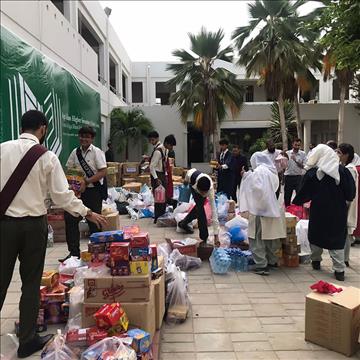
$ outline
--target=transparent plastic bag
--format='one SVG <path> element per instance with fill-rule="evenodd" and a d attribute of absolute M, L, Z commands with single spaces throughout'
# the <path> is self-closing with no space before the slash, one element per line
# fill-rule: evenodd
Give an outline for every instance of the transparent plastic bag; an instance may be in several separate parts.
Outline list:
<path fill-rule="evenodd" d="M 120 194 L 114 187 L 110 187 L 109 189 L 108 187 L 108 199 L 106 200 L 110 200 L 109 199 L 113 201 L 113 202 L 118 201 L 121 195 Z"/>
<path fill-rule="evenodd" d="M 47 244 L 47 248 L 53 247 L 54 245 L 54 233 L 53 229 L 51 225 L 48 225 L 48 235 Z"/>
<path fill-rule="evenodd" d="M 177 221 L 176 223 L 175 217 L 173 213 L 168 212 L 161 216 L 157 219 L 157 226 L 162 227 L 176 227 L 177 225 Z"/>
<path fill-rule="evenodd" d="M 163 256 L 164 258 L 164 262 L 166 268 L 168 261 L 170 254 L 172 250 L 170 245 L 166 242 L 157 245 L 157 250 L 158 256 Z"/>
<path fill-rule="evenodd" d="M 71 318 L 69 314 L 69 318 L 65 327 L 65 331 L 67 332 L 70 330 L 78 329 L 82 328 L 82 312 L 78 313 L 74 316 L 72 317 Z"/>
<path fill-rule="evenodd" d="M 131 219 L 132 220 L 137 220 L 139 219 L 139 215 L 138 212 L 137 212 L 132 208 L 129 206 L 126 207 L 126 208 Z"/>
<path fill-rule="evenodd" d="M 183 271 L 194 269 L 201 267 L 202 262 L 200 258 L 196 257 L 189 256 L 181 254 L 178 249 L 174 249 L 170 255 L 169 260 L 169 261 L 173 263 Z"/>
<path fill-rule="evenodd" d="M 77 268 L 81 267 L 81 261 L 78 257 L 74 256 L 72 256 L 66 260 L 59 265 L 59 273 L 65 275 L 74 276 L 75 272 L 76 272 Z"/>
<path fill-rule="evenodd" d="M 108 276 L 110 271 L 108 267 L 105 265 L 100 265 L 102 266 L 92 267 L 90 268 L 86 266 L 81 267 L 77 269 L 74 275 L 74 282 L 75 286 L 79 287 L 84 288 L 84 279 L 87 278 L 91 278 Z"/>
<path fill-rule="evenodd" d="M 167 283 L 166 306 L 167 310 L 166 321 L 171 324 L 180 323 L 186 320 L 189 309 L 189 302 L 187 290 L 187 283 L 186 274 L 179 269 L 175 264 L 169 263 L 167 268 L 166 279 Z"/>
<path fill-rule="evenodd" d="M 135 352 L 132 348 L 128 347 L 122 339 L 117 337 L 110 337 L 102 340 L 92 345 L 87 350 L 83 352 L 81 356 L 81 360 L 94 360 L 92 359 L 101 360 L 105 359 L 108 360 L 112 359 L 115 360 L 136 360 L 137 357 Z"/>
<path fill-rule="evenodd" d="M 9 352 L 9 348 L 5 349 L 5 347 L 0 349 L 1 351 L 0 355 L 0 359 L 5 360 L 10 360 L 17 359 L 17 351 L 19 344 L 19 342 L 17 336 L 14 334 L 8 333 L 7 335 L 13 343 L 14 345 L 14 346 Z M 3 351 L 8 351 L 5 353 L 1 352 Z"/>
<path fill-rule="evenodd" d="M 224 194 L 220 194 L 217 199 L 217 211 L 219 219 L 225 219 L 227 218 L 229 205 L 227 196 Z"/>
<path fill-rule="evenodd" d="M 73 318 L 74 318 L 80 313 L 81 315 L 84 298 L 84 287 L 76 286 L 74 286 L 69 293 L 70 293 L 69 298 L 69 321 Z"/>
<path fill-rule="evenodd" d="M 154 200 L 153 195 L 149 187 L 145 184 L 144 184 L 141 189 L 140 194 L 142 198 L 142 200 L 145 206 L 150 206 L 154 204 Z"/>
<path fill-rule="evenodd" d="M 189 209 L 194 205 L 192 204 L 188 202 L 189 203 L 182 203 L 178 205 L 174 211 L 174 214 L 186 213 L 190 210 Z"/>
<path fill-rule="evenodd" d="M 78 358 L 73 352 L 65 343 L 65 339 L 64 335 L 61 334 L 61 330 L 58 330 L 57 333 L 51 342 L 48 343 L 43 350 L 41 354 L 41 358 L 45 360 L 73 360 L 78 359 Z"/>
<path fill-rule="evenodd" d="M 225 228 L 228 230 L 233 227 L 238 226 L 243 230 L 247 229 L 248 227 L 248 220 L 244 218 L 240 215 L 238 215 L 229 221 L 225 223 Z"/>

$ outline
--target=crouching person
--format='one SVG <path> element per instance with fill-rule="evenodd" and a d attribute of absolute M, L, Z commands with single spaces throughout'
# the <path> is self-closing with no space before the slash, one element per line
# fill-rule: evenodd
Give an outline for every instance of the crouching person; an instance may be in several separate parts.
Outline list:
<path fill-rule="evenodd" d="M 250 159 L 251 166 L 253 171 L 242 171 L 242 180 L 240 188 L 240 212 L 249 211 L 249 223 L 248 234 L 250 247 L 256 266 L 255 273 L 261 275 L 269 275 L 269 267 L 278 267 L 278 255 L 281 245 L 281 238 L 286 238 L 286 228 L 284 211 L 280 207 L 276 195 L 279 184 L 279 180 L 276 168 L 269 156 L 261 152 L 255 152 Z"/>

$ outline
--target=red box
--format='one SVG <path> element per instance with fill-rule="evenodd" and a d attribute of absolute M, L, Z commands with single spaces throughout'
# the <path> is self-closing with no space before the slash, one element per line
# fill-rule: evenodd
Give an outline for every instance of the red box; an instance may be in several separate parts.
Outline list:
<path fill-rule="evenodd" d="M 110 244 L 110 257 L 116 261 L 129 261 L 130 247 L 130 243 L 128 242 L 120 243 L 122 242 L 115 242 Z"/>
<path fill-rule="evenodd" d="M 122 231 L 123 229 L 124 235 L 125 236 L 126 234 L 131 235 L 138 234 L 140 231 L 140 227 L 137 225 L 131 225 L 127 226 L 123 226 Z"/>
<path fill-rule="evenodd" d="M 87 330 L 87 335 L 86 342 L 87 340 L 87 345 L 90 346 L 99 341 L 102 340 L 108 336 L 108 334 L 107 330 L 99 329 L 96 327 L 92 327 Z"/>
<path fill-rule="evenodd" d="M 150 242 L 149 238 L 149 234 L 146 232 L 140 232 L 140 233 L 132 235 L 130 239 L 130 247 L 133 248 L 143 248 L 148 247 Z"/>
<path fill-rule="evenodd" d="M 66 335 L 66 342 L 69 343 L 74 346 L 86 346 L 87 344 L 87 334 L 89 329 L 85 328 L 86 329 L 77 329 L 69 330 Z"/>
<path fill-rule="evenodd" d="M 103 329 L 108 329 L 115 326 L 120 324 L 126 331 L 128 324 L 128 320 L 124 310 L 119 303 L 114 303 L 110 304 L 104 304 L 94 315 L 96 322 L 98 328 Z"/>

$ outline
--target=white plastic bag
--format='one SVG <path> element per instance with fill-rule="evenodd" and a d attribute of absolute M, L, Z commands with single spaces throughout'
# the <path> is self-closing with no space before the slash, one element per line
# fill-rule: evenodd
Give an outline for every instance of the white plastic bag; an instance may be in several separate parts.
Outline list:
<path fill-rule="evenodd" d="M 242 217 L 240 216 L 242 215 L 238 215 L 229 221 L 225 223 L 225 227 L 228 231 L 231 228 L 238 226 L 243 230 L 247 229 L 248 227 L 248 220 Z"/>
<path fill-rule="evenodd" d="M 193 204 L 191 203 L 181 203 L 179 206 L 178 205 L 174 211 L 174 214 L 187 213 L 189 211 L 190 207 L 192 207 Z"/>
<path fill-rule="evenodd" d="M 119 201 L 120 195 L 120 194 L 114 187 L 110 187 L 109 189 L 108 187 L 108 200 L 111 200 L 112 202 Z"/>
<path fill-rule="evenodd" d="M 79 313 L 81 316 L 82 310 L 82 308 L 84 300 L 84 287 L 76 286 L 75 286 L 70 290 L 69 303 L 69 321 L 73 318 L 75 318 Z"/>
<path fill-rule="evenodd" d="M 57 334 L 52 341 L 47 344 L 41 354 L 41 358 L 44 360 L 73 360 L 77 359 L 77 357 L 73 352 L 65 343 L 65 337 L 61 334 L 61 330 L 58 329 Z"/>
<path fill-rule="evenodd" d="M 177 225 L 177 221 L 176 223 L 175 217 L 173 213 L 168 212 L 158 218 L 157 221 L 157 226 L 162 227 L 176 227 Z"/>
<path fill-rule="evenodd" d="M 299 220 L 296 226 L 296 233 L 297 239 L 300 244 L 301 248 L 301 255 L 307 255 L 311 254 L 311 250 L 310 245 L 308 238 L 308 232 L 309 220 Z"/>
<path fill-rule="evenodd" d="M 154 204 L 154 200 L 153 195 L 149 187 L 145 184 L 144 184 L 141 189 L 140 194 L 142 198 L 143 204 L 144 202 L 145 207 L 150 206 Z"/>
<path fill-rule="evenodd" d="M 48 225 L 48 235 L 47 244 L 47 248 L 53 247 L 54 245 L 54 233 L 53 229 L 51 225 Z"/>
<path fill-rule="evenodd" d="M 65 275 L 73 276 L 75 273 L 77 268 L 81 267 L 81 259 L 75 256 L 72 256 L 66 260 L 59 265 L 59 273 Z"/>

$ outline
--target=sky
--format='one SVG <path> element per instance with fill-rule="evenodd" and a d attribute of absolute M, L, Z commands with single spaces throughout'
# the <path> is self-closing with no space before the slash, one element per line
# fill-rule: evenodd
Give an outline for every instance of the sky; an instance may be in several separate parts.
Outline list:
<path fill-rule="evenodd" d="M 175 1 L 100 1 L 103 8 L 108 7 L 112 9 L 110 21 L 132 61 L 172 61 L 176 60 L 171 54 L 174 49 L 183 48 L 189 50 L 188 32 L 199 33 L 201 26 L 205 26 L 207 30 L 216 31 L 220 28 L 224 29 L 225 35 L 222 45 L 224 47 L 230 44 L 231 34 L 237 27 L 247 25 L 249 20 L 247 6 L 249 1 Z M 317 6 L 315 1 L 310 1 L 300 8 L 302 16 Z"/>

